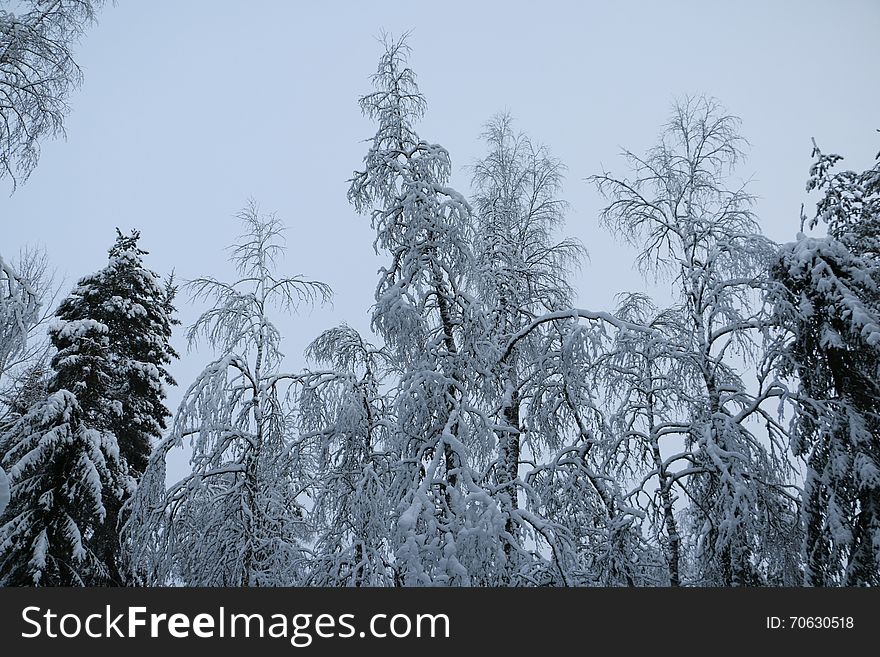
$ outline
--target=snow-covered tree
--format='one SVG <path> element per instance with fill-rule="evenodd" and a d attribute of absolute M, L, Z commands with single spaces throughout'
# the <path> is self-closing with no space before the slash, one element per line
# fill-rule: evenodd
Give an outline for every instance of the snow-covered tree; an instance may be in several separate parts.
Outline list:
<path fill-rule="evenodd" d="M 93 584 L 119 583 L 117 521 L 120 507 L 135 489 L 153 438 L 159 438 L 166 415 L 163 384 L 173 383 L 165 368 L 175 354 L 168 345 L 172 294 L 159 285 L 157 275 L 143 267 L 136 232 L 130 237 L 119 236 L 110 253 L 109 265 L 98 273 L 83 278 L 57 309 L 57 319 L 48 331 L 55 354 L 50 361 L 52 373 L 46 382 L 46 369 L 38 362 L 24 373 L 19 390 L 9 407 L 14 421 L 5 432 L 0 450 L 12 481 L 12 500 L 6 516 L 4 539 L 20 544 L 4 568 L 16 583 Z"/>
<path fill-rule="evenodd" d="M 10 5 L 10 9 L 0 10 L 0 179 L 9 176 L 13 182 L 26 179 L 36 165 L 39 154 L 39 142 L 43 137 L 63 134 L 63 120 L 68 111 L 67 99 L 70 93 L 81 82 L 82 74 L 72 55 L 72 47 L 89 24 L 93 23 L 104 0 L 25 0 Z"/>
<path fill-rule="evenodd" d="M 510 115 L 495 116 L 487 125 L 483 135 L 489 153 L 473 167 L 474 205 L 473 232 L 474 270 L 468 275 L 489 319 L 487 342 L 493 342 L 499 356 L 511 337 L 539 315 L 571 306 L 572 291 L 565 277 L 571 266 L 577 265 L 584 249 L 572 239 L 554 243 L 554 233 L 563 221 L 565 203 L 557 197 L 562 185 L 563 165 L 542 147 L 535 146 L 525 135 L 514 132 Z M 541 331 L 535 331 L 515 345 L 500 362 L 490 364 L 484 388 L 497 430 L 498 452 L 494 473 L 503 510 L 508 515 L 507 530 L 513 536 L 516 532 L 514 516 L 519 506 L 521 453 L 525 427 L 522 417 L 522 387 L 543 357 Z M 535 452 L 549 445 L 531 445 Z M 513 547 L 508 543 L 504 548 L 509 553 Z"/>
<path fill-rule="evenodd" d="M 490 576 L 505 559 L 502 542 L 504 522 L 473 465 L 490 452 L 495 439 L 488 418 L 472 405 L 467 385 L 479 365 L 472 340 L 483 334 L 479 307 L 467 291 L 464 278 L 474 264 L 468 236 L 471 208 L 462 195 L 447 185 L 452 164 L 445 148 L 422 140 L 413 128 L 427 106 L 417 86 L 414 72 L 407 65 L 409 49 L 404 40 L 388 39 L 373 80 L 375 91 L 359 99 L 362 111 L 379 125 L 360 170 L 350 180 L 349 198 L 359 212 L 369 212 L 376 234 L 375 247 L 388 253 L 392 262 L 381 270 L 372 324 L 385 343 L 400 374 L 394 397 L 395 428 L 392 439 L 399 461 L 395 474 L 396 529 L 394 546 L 398 581 L 403 584 L 471 584 Z"/>
<path fill-rule="evenodd" d="M 166 386 L 175 384 L 166 368 L 177 355 L 169 344 L 173 323 L 173 285 L 162 285 L 158 275 L 144 266 L 143 257 L 147 253 L 138 247 L 139 233 L 133 230 L 129 237 L 118 231 L 117 239 L 110 250 L 108 265 L 94 274 L 84 277 L 58 307 L 56 315 L 63 322 L 95 322 L 106 328 L 107 353 L 110 375 L 86 389 L 79 390 L 65 384 L 66 373 L 58 372 L 59 386 L 76 394 L 87 427 L 113 434 L 120 456 L 114 463 L 121 469 L 113 478 L 129 484 L 105 493 L 106 519 L 91 539 L 104 560 L 111 583 L 122 583 L 118 570 L 119 548 L 117 526 L 119 511 L 144 471 L 154 441 L 160 439 L 170 413 L 165 406 Z M 72 360 L 67 370 L 76 379 L 77 362 Z M 67 346 L 56 342 L 56 347 L 63 350 Z"/>
<path fill-rule="evenodd" d="M 0 452 L 11 483 L 11 500 L 0 527 L 0 585 L 48 585 L 81 586 L 105 581 L 109 575 L 102 554 L 96 553 L 92 538 L 106 520 L 106 494 L 116 497 L 133 488 L 133 482 L 120 467 L 118 446 L 114 435 L 89 410 L 102 396 L 113 376 L 107 326 L 91 319 L 56 323 L 49 333 L 58 352 L 52 362 L 55 374 L 50 385 L 48 397 L 32 406 L 3 436 Z"/>
<path fill-rule="evenodd" d="M 810 227 L 821 221 L 828 223 L 828 237 L 808 237 L 799 233 L 797 241 L 782 246 L 770 273 L 779 284 L 769 297 L 781 329 L 775 362 L 784 374 L 796 376 L 800 386 L 793 396 L 796 411 L 792 426 L 792 450 L 807 461 L 802 508 L 804 530 L 805 584 L 815 586 L 880 584 L 880 384 L 880 232 L 880 162 L 861 174 L 851 171 L 831 172 L 840 156 L 823 154 L 816 148 L 808 188 L 824 192 Z"/>
<path fill-rule="evenodd" d="M 678 357 L 677 345 L 664 336 L 683 332 L 676 312 L 658 310 L 646 295 L 637 293 L 622 294 L 616 314 L 622 318 L 652 329 L 652 333 L 620 331 L 594 362 L 592 369 L 596 388 L 600 390 L 607 409 L 603 450 L 608 456 L 611 468 L 618 476 L 636 480 L 637 485 L 629 495 L 632 505 L 645 511 L 650 536 L 663 551 L 667 577 L 656 577 L 656 584 L 681 586 L 684 555 L 683 539 L 675 506 L 680 497 L 675 483 L 689 472 L 678 468 L 677 455 L 668 456 L 668 440 L 687 435 L 690 425 L 677 419 L 687 415 L 687 400 L 696 398 L 702 393 L 698 383 L 691 379 L 689 370 Z"/>
<path fill-rule="evenodd" d="M 0 257 L 0 381 L 11 363 L 27 349 L 27 340 L 29 333 L 38 320 L 39 312 L 39 295 L 27 278 L 14 269 Z M 0 518 L 10 499 L 10 485 L 6 472 L 2 469 L 3 454 L 0 450 Z M 2 419 L 5 413 L 0 415 L 0 430 L 4 429 Z M 0 440 L 0 446 L 5 441 Z"/>
<path fill-rule="evenodd" d="M 82 278 L 68 297 L 61 302 L 56 313 L 58 318 L 65 321 L 92 319 L 107 326 L 111 358 L 115 374 L 106 396 L 120 406 L 108 419 L 110 430 L 116 435 L 122 457 L 133 476 L 138 477 L 143 472 L 152 449 L 152 442 L 159 439 L 171 414 L 165 406 L 166 386 L 176 385 L 167 368 L 177 355 L 169 343 L 173 325 L 178 322 L 173 318 L 175 288 L 170 279 L 164 285 L 157 273 L 145 267 L 142 257 L 148 253 L 137 246 L 141 234 L 136 230 L 125 236 L 117 228 L 117 237 L 109 252 L 109 260 L 106 267 L 94 274 Z"/>
<path fill-rule="evenodd" d="M 637 441 L 651 448 L 651 431 L 645 421 L 664 425 L 661 465 L 664 473 L 687 498 L 684 521 L 695 570 L 689 577 L 694 584 L 745 585 L 791 580 L 793 573 L 778 571 L 774 555 L 787 537 L 797 536 L 793 498 L 786 487 L 788 475 L 783 446 L 784 430 L 764 403 L 782 394 L 782 389 L 761 375 L 753 385 L 747 385 L 741 373 L 743 363 L 755 362 L 757 354 L 756 334 L 768 325 L 755 294 L 766 286 L 766 269 L 775 247 L 761 235 L 750 196 L 742 186 L 731 186 L 730 176 L 742 153 L 737 119 L 724 113 L 714 100 L 699 97 L 677 103 L 660 142 L 643 157 L 627 151 L 625 155 L 634 172 L 630 178 L 618 178 L 606 173 L 591 178 L 610 201 L 602 215 L 607 227 L 639 248 L 638 263 L 645 273 L 671 282 L 674 300 L 663 326 L 662 357 L 676 359 L 675 368 L 684 368 L 683 380 L 696 382 L 696 392 L 684 387 L 673 391 L 678 413 L 650 419 L 638 403 L 630 410 L 639 425 Z M 664 529 L 668 557 L 677 534 L 669 524 Z M 650 366 L 652 357 L 639 356 L 639 367 Z M 761 436 L 755 432 L 761 423 L 767 428 Z M 638 375 L 651 377 L 650 369 Z"/>
<path fill-rule="evenodd" d="M 565 203 L 559 197 L 565 167 L 544 148 L 534 145 L 528 137 L 513 130 L 511 117 L 504 114 L 492 118 L 483 134 L 489 153 L 473 167 L 474 207 L 472 218 L 473 268 L 468 278 L 485 316 L 479 354 L 482 367 L 474 389 L 497 434 L 497 456 L 490 465 L 494 493 L 505 519 L 507 565 L 501 583 L 615 584 L 628 582 L 609 546 L 632 528 L 632 518 L 622 523 L 620 496 L 613 483 L 605 480 L 592 457 L 594 407 L 590 384 L 581 374 L 601 341 L 599 328 L 577 325 L 584 315 L 594 323 L 597 317 L 570 311 L 574 295 L 566 277 L 583 256 L 584 249 L 576 240 L 555 238 L 564 218 Z M 524 463 L 537 461 L 543 464 L 527 472 L 520 471 Z M 531 543 L 538 548 L 531 551 L 514 549 Z"/>
<path fill-rule="evenodd" d="M 40 296 L 28 279 L 17 271 L 0 256 L 0 378 L 6 371 L 9 363 L 26 349 L 28 335 L 32 326 L 38 321 Z"/>
<path fill-rule="evenodd" d="M 383 392 L 384 380 L 389 368 L 389 355 L 368 342 L 348 325 L 342 325 L 322 333 L 308 348 L 307 356 L 329 369 L 305 373 L 299 401 L 300 437 L 313 455 L 312 469 L 314 481 L 310 488 L 313 506 L 309 516 L 314 538 L 314 556 L 308 584 L 328 586 L 385 586 L 393 584 L 392 519 L 394 508 L 390 493 L 395 454 L 389 451 L 389 432 L 393 426 L 387 395 Z"/>
<path fill-rule="evenodd" d="M 49 342 L 46 329 L 52 321 L 59 289 L 45 250 L 41 248 L 23 248 L 11 266 L 35 299 L 38 310 L 28 323 L 25 336 L 13 353 L 7 352 L 7 356 L 0 365 L 0 432 L 13 420 L 23 414 L 45 389 L 52 348 Z"/>
<path fill-rule="evenodd" d="M 4 512 L 7 507 L 11 497 L 11 495 L 9 479 L 5 471 L 1 466 L 0 468 L 0 518 L 2 518 Z"/>
<path fill-rule="evenodd" d="M 138 493 L 129 506 L 132 516 L 125 528 L 129 571 L 144 584 L 180 583 L 193 586 L 258 586 L 291 585 L 302 581 L 305 564 L 305 522 L 299 497 L 307 480 L 300 474 L 305 456 L 296 440 L 292 385 L 302 376 L 282 373 L 281 335 L 269 316 L 272 311 L 293 312 L 300 303 L 328 299 L 331 291 L 326 284 L 297 277 L 278 276 L 276 269 L 284 252 L 282 223 L 273 215 L 262 215 L 253 201 L 238 215 L 245 229 L 241 242 L 233 246 L 231 259 L 241 277 L 232 283 L 204 277 L 186 284 L 194 300 L 212 304 L 187 331 L 190 348 L 205 340 L 217 356 L 186 390 L 170 434 L 155 450 Z M 165 461 L 169 449 L 190 440 L 192 473 L 165 490 Z"/>
<path fill-rule="evenodd" d="M 640 535 L 641 513 L 626 501 L 620 479 L 606 451 L 602 402 L 593 373 L 607 347 L 610 330 L 643 332 L 651 330 L 607 313 L 572 308 L 540 316 L 512 337 L 503 353 L 541 327 L 548 327 L 537 352 L 542 355 L 523 387 L 526 408 L 525 435 L 537 465 L 526 474 L 526 508 L 535 513 L 529 521 L 551 550 L 551 558 L 538 582 L 556 585 L 579 585 L 630 586 L 654 583 L 658 559 Z"/>

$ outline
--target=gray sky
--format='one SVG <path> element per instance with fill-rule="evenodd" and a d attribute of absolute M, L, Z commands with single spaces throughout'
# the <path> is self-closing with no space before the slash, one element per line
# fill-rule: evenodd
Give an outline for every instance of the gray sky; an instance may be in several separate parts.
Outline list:
<path fill-rule="evenodd" d="M 767 236 L 785 242 L 796 234 L 813 135 L 824 150 L 842 153 L 848 167 L 866 168 L 880 147 L 880 86 L 877 81 L 880 4 L 877 0 L 799 1 L 538 2 L 306 2 L 205 0 L 122 0 L 103 11 L 77 51 L 86 82 L 72 97 L 67 140 L 44 143 L 38 169 L 10 198 L 8 185 L 0 185 L 0 250 L 8 259 L 24 244 L 43 244 L 69 289 L 78 277 L 104 266 L 115 228 L 140 228 L 149 266 L 163 274 L 174 268 L 183 279 L 204 275 L 232 276 L 223 251 L 239 232 L 233 215 L 251 196 L 289 225 L 287 270 L 327 281 L 336 291 L 334 306 L 279 319 L 292 367 L 300 366 L 302 349 L 321 331 L 343 320 L 367 330 L 377 268 L 386 260 L 373 254 L 369 219 L 356 215 L 345 199 L 346 181 L 361 162 L 374 127 L 358 113 L 357 98 L 366 92 L 380 52 L 377 33 L 411 31 L 412 63 L 429 106 L 419 134 L 448 148 L 456 168 L 453 185 L 466 194 L 470 176 L 464 167 L 482 155 L 481 126 L 496 112 L 508 109 L 533 140 L 544 143 L 569 167 L 564 196 L 571 204 L 566 232 L 583 240 L 592 257 L 576 278 L 580 307 L 610 309 L 615 292 L 646 287 L 632 267 L 631 251 L 610 239 L 595 221 L 602 201 L 585 178 L 604 167 L 622 174 L 621 147 L 641 152 L 653 144 L 676 95 L 707 93 L 742 118 L 742 133 L 751 143 L 750 157 L 738 171 L 759 198 L 757 209 Z M 172 370 L 184 389 L 211 356 L 205 352 L 186 355 Z M 199 310 L 180 300 L 180 318 L 190 324 Z M 183 354 L 182 330 L 173 341 Z"/>

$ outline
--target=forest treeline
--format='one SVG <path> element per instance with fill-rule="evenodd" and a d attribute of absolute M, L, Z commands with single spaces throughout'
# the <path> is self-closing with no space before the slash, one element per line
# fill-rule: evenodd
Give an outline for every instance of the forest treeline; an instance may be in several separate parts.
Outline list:
<path fill-rule="evenodd" d="M 712 98 L 692 97 L 676 102 L 655 146 L 644 153 L 626 152 L 619 172 L 604 171 L 588 179 L 605 201 L 600 223 L 618 239 L 635 247 L 639 271 L 669 288 L 671 301 L 663 305 L 641 292 L 620 294 L 615 309 L 577 308 L 571 276 L 586 254 L 582 244 L 564 237 L 563 164 L 499 115 L 488 121 L 468 194 L 450 187 L 451 154 L 417 134 L 417 124 L 427 108 L 408 63 L 406 39 L 388 38 L 361 110 L 377 127 L 362 162 L 349 181 L 348 200 L 375 230 L 374 249 L 385 257 L 373 299 L 370 336 L 343 324 L 324 331 L 306 347 L 307 369 L 287 371 L 276 320 L 333 294 L 324 282 L 284 274 L 284 223 L 252 202 L 239 212 L 243 233 L 230 250 L 237 277 L 179 282 L 150 270 L 137 231 L 118 233 L 106 263 L 55 305 L 46 256 L 31 251 L 0 263 L 0 577 L 2 585 L 371 586 L 859 586 L 880 584 L 880 158 L 865 172 L 841 170 L 838 157 L 814 148 L 807 185 L 818 200 L 815 215 L 791 218 L 802 227 L 795 242 L 779 245 L 762 236 L 753 197 L 734 175 L 745 145 L 737 120 Z M 207 309 L 185 332 L 187 345 L 213 354 L 173 413 L 164 405 L 176 354 L 170 343 L 180 296 Z M 6 175 L 34 165 L 33 145 L 0 149 Z M 0 29 L 0 92 L 17 83 L 10 72 L 13 31 Z M 173 449 L 191 447 L 191 474 L 169 482 L 165 462 Z"/>

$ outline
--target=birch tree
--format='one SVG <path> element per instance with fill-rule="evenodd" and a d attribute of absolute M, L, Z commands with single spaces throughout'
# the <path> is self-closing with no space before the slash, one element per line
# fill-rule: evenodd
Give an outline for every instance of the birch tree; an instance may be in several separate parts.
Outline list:
<path fill-rule="evenodd" d="M 231 259 L 240 277 L 230 284 L 213 278 L 198 278 L 185 285 L 194 300 L 212 304 L 186 332 L 190 348 L 204 341 L 217 354 L 185 392 L 169 436 L 155 450 L 138 494 L 130 506 L 133 515 L 124 532 L 130 554 L 129 569 L 137 577 L 154 584 L 182 583 L 193 586 L 259 586 L 292 585 L 301 581 L 305 567 L 305 524 L 300 497 L 305 478 L 300 476 L 304 456 L 292 436 L 295 428 L 290 387 L 302 377 L 282 372 L 281 335 L 270 317 L 271 311 L 292 312 L 301 304 L 328 300 L 332 291 L 326 284 L 297 276 L 284 276 L 276 273 L 285 249 L 282 241 L 284 227 L 274 215 L 263 215 L 253 201 L 237 215 L 246 229 L 239 244 L 233 245 Z M 164 465 L 169 449 L 189 439 L 192 449 L 192 473 L 165 490 Z M 159 540 L 158 548 L 149 547 L 149 540 Z"/>
<path fill-rule="evenodd" d="M 104 0 L 29 0 L 15 4 L 18 11 L 0 10 L 0 179 L 8 176 L 14 183 L 26 180 L 38 161 L 40 140 L 64 134 L 63 121 L 68 112 L 67 97 L 82 81 L 81 70 L 74 60 L 72 49 L 88 25 L 94 22 Z"/>
<path fill-rule="evenodd" d="M 475 263 L 468 279 L 483 308 L 485 333 L 480 353 L 485 363 L 475 390 L 494 426 L 499 447 L 491 469 L 494 494 L 506 519 L 505 532 L 513 539 L 503 543 L 508 563 L 500 581 L 507 583 L 626 583 L 627 577 L 607 547 L 630 529 L 628 521 L 621 524 L 619 491 L 601 475 L 590 455 L 594 443 L 595 402 L 582 373 L 602 341 L 600 327 L 578 326 L 579 313 L 569 312 L 575 295 L 566 277 L 586 253 L 577 240 L 556 238 L 564 220 L 566 204 L 560 197 L 564 170 L 562 163 L 523 134 L 514 132 L 510 115 L 502 114 L 491 119 L 483 135 L 489 153 L 473 167 L 474 205 L 472 236 Z M 527 544 L 539 544 L 539 550 L 521 550 Z M 520 470 L 530 462 L 534 469 Z"/>
<path fill-rule="evenodd" d="M 39 295 L 25 278 L 4 261 L 0 254 L 0 381 L 7 369 L 9 363 L 26 350 L 28 334 L 37 321 L 39 310 Z M 10 499 L 10 482 L 0 462 L 0 518 Z M 4 455 L 0 451 L 0 458 Z"/>
<path fill-rule="evenodd" d="M 29 280 L 0 257 L 0 376 L 1 378 L 15 358 L 25 351 L 29 333 L 33 325 L 38 321 L 40 296 Z"/>
<path fill-rule="evenodd" d="M 772 571 L 771 556 L 781 538 L 795 534 L 793 498 L 786 487 L 788 474 L 783 453 L 785 430 L 764 403 L 783 394 L 772 378 L 759 377 L 753 389 L 742 379 L 740 362 L 756 362 L 756 334 L 766 323 L 754 294 L 765 286 L 767 265 L 775 247 L 761 234 L 751 206 L 753 199 L 742 186 L 731 185 L 730 176 L 743 151 L 736 118 L 724 113 L 714 100 L 699 97 L 677 103 L 659 144 L 642 157 L 628 151 L 624 154 L 634 173 L 628 179 L 605 173 L 591 178 L 610 202 L 601 215 L 608 228 L 639 248 L 637 261 L 643 272 L 671 282 L 675 297 L 666 349 L 687 369 L 687 377 L 700 383 L 700 395 L 676 390 L 687 411 L 679 418 L 665 418 L 683 438 L 684 451 L 663 457 L 664 470 L 677 469 L 673 476 L 679 490 L 687 497 L 686 520 L 694 563 L 693 581 L 700 584 L 750 585 L 790 576 Z M 752 429 L 758 421 L 768 429 L 765 437 L 759 437 Z"/>
<path fill-rule="evenodd" d="M 690 371 L 678 356 L 677 347 L 665 336 L 680 335 L 683 330 L 677 313 L 656 308 L 650 298 L 641 293 L 622 294 L 616 315 L 655 330 L 652 334 L 620 330 L 612 342 L 596 360 L 593 369 L 596 386 L 603 390 L 603 399 L 609 406 L 606 426 L 607 439 L 604 449 L 617 476 L 635 480 L 637 484 L 628 496 L 632 504 L 645 512 L 651 536 L 663 551 L 667 577 L 658 577 L 656 583 L 676 587 L 681 585 L 685 562 L 684 540 L 677 511 L 677 504 L 680 498 L 676 483 L 689 475 L 689 468 L 678 468 L 678 454 L 669 455 L 669 441 L 689 435 L 690 424 L 680 418 L 687 418 L 688 400 L 698 399 L 702 392 L 689 375 Z"/>
<path fill-rule="evenodd" d="M 385 39 L 385 49 L 373 78 L 375 91 L 360 99 L 361 110 L 378 125 L 361 169 L 350 180 L 349 198 L 359 212 L 369 213 L 376 233 L 375 248 L 387 252 L 392 262 L 381 270 L 372 325 L 384 341 L 400 373 L 393 406 L 397 422 L 393 440 L 400 464 L 395 474 L 396 524 L 395 549 L 397 582 L 404 584 L 471 584 L 484 573 L 495 572 L 505 556 L 499 535 L 504 525 L 494 501 L 480 482 L 482 475 L 472 465 L 487 455 L 495 439 L 486 417 L 473 406 L 466 384 L 478 363 L 471 340 L 484 333 L 478 327 L 482 314 L 463 281 L 474 260 L 466 234 L 472 208 L 460 193 L 447 186 L 451 165 L 448 152 L 441 146 L 421 140 L 413 124 L 424 114 L 426 103 L 417 86 L 414 72 L 407 65 L 409 49 L 404 40 Z"/>
<path fill-rule="evenodd" d="M 387 586 L 394 583 L 392 515 L 395 511 L 391 491 L 396 458 L 390 438 L 394 425 L 388 396 L 382 389 L 388 385 L 385 379 L 389 372 L 390 360 L 388 352 L 371 344 L 349 326 L 342 325 L 322 333 L 308 348 L 307 354 L 313 362 L 324 365 L 328 369 L 305 372 L 298 404 L 301 430 L 299 439 L 309 446 L 314 459 L 309 468 L 315 480 L 310 489 L 314 507 L 309 515 L 314 538 L 314 556 L 309 577 L 309 584 L 328 586 Z"/>
<path fill-rule="evenodd" d="M 554 241 L 554 232 L 563 223 L 565 204 L 558 196 L 562 185 L 563 165 L 542 147 L 537 147 L 524 135 L 514 133 L 511 116 L 502 113 L 488 122 L 483 137 L 490 152 L 473 167 L 474 204 L 476 210 L 473 215 L 474 268 L 469 277 L 489 319 L 487 341 L 491 341 L 500 354 L 512 336 L 539 315 L 570 307 L 573 293 L 566 279 L 567 270 L 577 265 L 583 254 L 582 246 L 573 240 Z M 499 364 L 490 368 L 494 380 L 485 381 L 498 442 L 498 456 L 494 470 L 502 507 L 508 516 L 506 530 L 512 535 L 516 533 L 514 515 L 519 506 L 520 458 L 525 427 L 521 417 L 523 380 L 530 376 L 540 357 L 542 344 L 540 332 L 536 331 L 515 345 Z M 548 445 L 532 445 L 534 452 Z M 510 554 L 512 546 L 508 543 L 504 548 Z"/>

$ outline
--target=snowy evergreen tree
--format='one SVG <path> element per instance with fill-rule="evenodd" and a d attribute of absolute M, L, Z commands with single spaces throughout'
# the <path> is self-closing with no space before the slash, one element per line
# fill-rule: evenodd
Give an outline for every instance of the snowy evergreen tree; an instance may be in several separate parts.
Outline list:
<path fill-rule="evenodd" d="M 664 323 L 662 355 L 676 359 L 676 367 L 686 368 L 682 379 L 698 383 L 698 395 L 686 388 L 673 391 L 681 414 L 652 419 L 669 427 L 664 442 L 677 435 L 683 439 L 683 450 L 673 442 L 659 461 L 688 499 L 685 521 L 694 567 L 692 582 L 705 585 L 751 585 L 791 580 L 794 574 L 776 570 L 775 554 L 786 539 L 797 535 L 793 499 L 787 489 L 788 471 L 783 450 L 784 429 L 765 407 L 767 401 L 782 394 L 782 388 L 760 375 L 754 390 L 741 378 L 739 362 L 757 361 L 756 333 L 768 326 L 755 295 L 766 286 L 766 268 L 775 248 L 761 233 L 751 208 L 752 198 L 742 187 L 730 187 L 728 177 L 741 154 L 736 118 L 724 114 L 714 101 L 700 97 L 677 103 L 660 143 L 643 158 L 627 151 L 626 156 L 634 171 L 633 178 L 616 178 L 607 173 L 591 178 L 611 201 L 602 214 L 607 226 L 639 248 L 638 263 L 644 272 L 672 281 L 675 303 L 667 313 L 676 319 Z M 755 435 L 753 428 L 758 421 L 768 429 L 767 437 Z M 667 524 L 665 541 L 671 546 L 676 532 Z M 641 430 L 645 428 L 643 410 L 637 409 Z M 651 363 L 642 357 L 639 367 Z"/>
<path fill-rule="evenodd" d="M 203 340 L 216 351 L 216 357 L 187 389 L 169 435 L 154 451 L 140 490 L 129 506 L 132 514 L 123 534 L 129 553 L 126 567 L 141 584 L 183 584 L 193 586 L 265 586 L 292 585 L 302 581 L 306 566 L 304 510 L 299 498 L 307 481 L 302 474 L 306 457 L 295 436 L 294 385 L 302 380 L 302 375 L 282 373 L 281 335 L 269 315 L 272 309 L 293 312 L 300 303 L 330 298 L 328 285 L 298 277 L 279 277 L 275 271 L 284 252 L 282 223 L 273 215 L 262 215 L 253 202 L 238 214 L 246 230 L 240 243 L 232 247 L 232 260 L 241 278 L 230 284 L 211 278 L 199 278 L 186 284 L 194 299 L 213 303 L 187 331 L 190 348 Z M 170 449 L 186 440 L 192 445 L 192 473 L 165 490 L 165 460 Z"/>
<path fill-rule="evenodd" d="M 52 362 L 55 374 L 50 385 L 48 398 L 37 403 L 5 433 L 0 449 L 11 483 L 11 500 L 0 527 L 0 585 L 47 585 L 82 586 L 106 580 L 109 575 L 103 556 L 95 551 L 93 537 L 107 517 L 106 495 L 118 498 L 133 489 L 135 482 L 124 474 L 115 437 L 87 409 L 97 402 L 113 377 L 107 326 L 93 320 L 79 320 L 54 324 L 49 334 L 58 351 Z"/>
<path fill-rule="evenodd" d="M 1 466 L 0 469 L 0 517 L 1 519 L 9 503 L 11 497 L 11 493 L 9 479 L 5 471 Z"/>
<path fill-rule="evenodd" d="M 793 396 L 796 411 L 792 426 L 792 447 L 795 454 L 806 459 L 806 470 L 802 511 L 804 526 L 805 584 L 815 586 L 880 584 L 880 374 L 880 170 L 880 163 L 863 173 L 831 171 L 841 157 L 823 154 L 816 148 L 808 188 L 824 192 L 810 227 L 822 221 L 828 223 L 829 236 L 820 239 L 799 234 L 797 241 L 781 247 L 771 272 L 778 285 L 769 297 L 781 328 L 776 362 L 782 373 L 798 377 L 799 388 Z"/>
<path fill-rule="evenodd" d="M 92 319 L 108 326 L 110 352 L 115 373 L 106 393 L 106 398 L 114 400 L 118 406 L 106 419 L 109 428 L 117 437 L 123 459 L 133 476 L 138 477 L 143 472 L 152 449 L 152 442 L 160 438 L 170 413 L 163 403 L 166 396 L 165 386 L 176 384 L 166 368 L 177 355 L 169 343 L 173 325 L 177 323 L 173 316 L 173 300 L 176 290 L 170 281 L 163 286 L 158 274 L 144 267 L 142 256 L 148 253 L 138 248 L 139 232 L 134 230 L 128 237 L 117 230 L 117 238 L 109 253 L 109 264 L 99 272 L 81 279 L 74 290 L 58 307 L 57 318 L 66 321 Z"/>
<path fill-rule="evenodd" d="M 165 406 L 166 386 L 175 384 L 166 368 L 177 355 L 169 344 L 173 323 L 173 285 L 162 286 L 158 275 L 144 266 L 142 257 L 148 253 L 138 248 L 139 232 L 133 231 L 128 237 L 117 230 L 117 238 L 109 253 L 109 262 L 105 268 L 80 280 L 72 292 L 58 307 L 57 316 L 63 322 L 94 321 L 107 328 L 107 356 L 112 374 L 87 390 L 78 391 L 66 385 L 62 372 L 60 386 L 76 394 L 88 427 L 113 434 L 119 451 L 117 479 L 129 479 L 135 486 L 144 470 L 154 441 L 160 439 L 170 413 Z M 119 511 L 130 493 L 129 486 L 115 491 L 105 491 L 106 520 L 92 538 L 107 567 L 111 583 L 122 584 L 122 577 L 118 571 L 119 547 L 117 526 Z"/>

